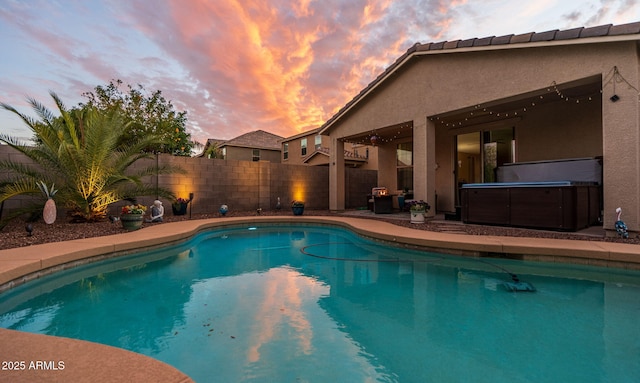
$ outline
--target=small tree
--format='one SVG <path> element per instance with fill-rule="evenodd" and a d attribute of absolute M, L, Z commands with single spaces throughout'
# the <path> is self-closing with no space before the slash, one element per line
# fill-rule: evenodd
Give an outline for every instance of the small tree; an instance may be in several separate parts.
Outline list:
<path fill-rule="evenodd" d="M 129 124 L 119 143 L 124 144 L 133 139 L 137 139 L 149 135 L 154 135 L 160 137 L 161 141 L 144 149 L 144 151 L 166 153 L 179 156 L 190 156 L 193 144 L 190 136 L 185 129 L 187 118 L 187 111 L 176 112 L 172 103 L 164 98 L 160 90 L 153 92 L 149 96 L 143 86 L 139 85 L 135 88 L 127 84 L 128 91 L 125 93 L 119 88 L 123 85 L 121 80 L 110 81 L 107 86 L 97 86 L 93 92 L 87 92 L 82 95 L 88 99 L 87 105 L 103 111 L 120 110 Z"/>
<path fill-rule="evenodd" d="M 208 158 L 209 159 L 221 159 L 223 158 L 222 151 L 218 143 L 213 143 L 208 146 L 208 147 L 204 153 L 204 157 Z"/>
<path fill-rule="evenodd" d="M 36 120 L 19 112 L 9 105 L 2 103 L 3 108 L 18 115 L 32 131 L 36 140 L 36 146 L 27 146 L 10 136 L 0 134 L 0 140 L 31 159 L 34 164 L 27 164 L 10 160 L 0 161 L 0 169 L 9 170 L 10 178 L 0 185 L 0 202 L 19 195 L 34 195 L 40 192 L 38 183 L 55 184 L 58 189 L 57 198 L 69 211 L 75 221 L 94 221 L 105 218 L 109 204 L 128 198 L 145 195 L 159 195 L 172 198 L 172 192 L 142 183 L 144 177 L 160 174 L 169 174 L 180 170 L 167 166 L 157 168 L 153 165 L 133 173 L 129 167 L 140 159 L 154 157 L 151 153 L 142 150 L 162 143 L 158 136 L 150 135 L 130 138 L 125 144 L 122 139 L 128 127 L 118 109 L 102 110 L 89 106 L 79 109 L 67 110 L 56 94 L 50 93 L 61 116 L 56 116 L 36 100 L 28 99 L 31 106 L 40 119 Z M 35 204 L 10 215 L 9 219 L 26 212 L 42 209 L 42 204 Z"/>

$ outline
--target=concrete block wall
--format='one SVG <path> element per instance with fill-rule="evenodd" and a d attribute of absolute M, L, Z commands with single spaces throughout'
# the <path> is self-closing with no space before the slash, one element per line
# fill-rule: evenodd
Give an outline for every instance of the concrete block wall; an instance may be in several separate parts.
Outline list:
<path fill-rule="evenodd" d="M 328 166 L 289 165 L 264 161 L 260 162 L 199 158 L 178 157 L 162 154 L 156 157 L 139 161 L 131 168 L 138 169 L 156 165 L 168 165 L 180 167 L 184 172 L 167 175 L 152 176 L 145 179 L 146 183 L 171 190 L 179 197 L 188 198 L 190 193 L 194 193 L 194 199 L 190 207 L 192 213 L 216 213 L 222 204 L 227 204 L 230 210 L 247 211 L 258 209 L 274 210 L 279 196 L 283 209 L 289 209 L 290 203 L 293 199 L 303 200 L 308 209 L 328 209 L 329 197 Z M 349 168 L 346 173 L 347 180 L 346 200 L 346 208 L 366 207 L 366 196 L 377 183 L 377 171 Z M 17 161 L 29 162 L 27 158 L 7 146 L 0 145 L 0 160 L 11 158 Z M 16 197 L 5 202 L 5 211 L 19 207 L 29 197 Z M 156 195 L 138 197 L 138 202 L 150 206 Z M 111 214 L 118 214 L 125 201 L 113 204 L 110 210 Z M 160 198 L 163 202 L 167 213 L 171 214 L 171 201 Z M 64 217 L 62 210 L 59 216 Z M 63 206 L 59 201 L 58 206 Z"/>

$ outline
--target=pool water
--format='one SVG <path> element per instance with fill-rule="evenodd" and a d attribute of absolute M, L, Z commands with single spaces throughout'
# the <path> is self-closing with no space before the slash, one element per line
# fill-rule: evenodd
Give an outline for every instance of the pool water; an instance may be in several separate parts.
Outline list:
<path fill-rule="evenodd" d="M 198 382 L 554 382 L 640 382 L 640 272 L 451 256 L 384 246 L 341 229 L 319 226 L 257 227 L 204 232 L 185 244 L 55 274 L 0 295 L 0 327 L 94 341 L 145 354 L 175 366 Z M 510 272 L 535 287 L 537 292 L 509 292 L 502 284 L 511 280 Z"/>

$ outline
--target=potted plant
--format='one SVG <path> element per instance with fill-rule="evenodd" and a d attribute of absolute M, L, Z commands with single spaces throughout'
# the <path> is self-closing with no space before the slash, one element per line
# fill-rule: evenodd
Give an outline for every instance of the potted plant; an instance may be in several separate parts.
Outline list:
<path fill-rule="evenodd" d="M 142 225 L 145 213 L 147 209 L 146 206 L 139 204 L 135 204 L 133 205 L 127 205 L 122 208 L 120 219 L 122 223 L 123 228 L 130 231 L 139 229 Z"/>
<path fill-rule="evenodd" d="M 302 215 L 304 211 L 304 202 L 302 201 L 297 200 L 293 200 L 291 204 L 293 214 L 296 215 Z"/>
<path fill-rule="evenodd" d="M 190 199 L 186 199 L 182 197 L 178 198 L 172 202 L 172 210 L 174 215 L 185 215 L 187 211 L 187 207 L 190 201 Z"/>
<path fill-rule="evenodd" d="M 425 220 L 425 213 L 430 210 L 430 205 L 426 202 L 422 200 L 416 201 L 418 200 L 414 200 L 409 202 L 408 203 L 411 216 L 411 223 L 423 223 Z"/>

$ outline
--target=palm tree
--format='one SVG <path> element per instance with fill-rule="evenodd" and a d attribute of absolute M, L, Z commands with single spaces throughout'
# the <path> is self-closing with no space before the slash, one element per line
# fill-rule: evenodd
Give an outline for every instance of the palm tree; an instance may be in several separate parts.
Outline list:
<path fill-rule="evenodd" d="M 145 153 L 143 149 L 161 141 L 155 136 L 148 135 L 122 144 L 118 144 L 127 127 L 119 111 L 102 111 L 90 106 L 67 110 L 57 94 L 49 92 L 61 116 L 56 116 L 39 102 L 29 97 L 28 101 L 39 118 L 35 120 L 4 103 L 0 104 L 3 108 L 18 115 L 34 134 L 35 146 L 25 145 L 13 137 L 0 134 L 0 140 L 20 152 L 33 161 L 31 165 L 10 160 L 0 161 L 0 169 L 8 170 L 12 177 L 0 184 L 0 202 L 19 195 L 35 195 L 39 193 L 38 183 L 55 184 L 58 188 L 57 198 L 68 211 L 75 221 L 95 221 L 106 217 L 108 206 L 121 200 L 146 195 L 156 195 L 171 198 L 173 193 L 142 182 L 145 177 L 161 174 L 175 173 L 181 169 L 168 166 L 151 166 L 134 172 L 130 167 L 138 160 L 154 157 L 152 153 Z M 30 210 L 41 209 L 43 204 L 35 203 L 7 217 L 13 218 Z"/>

